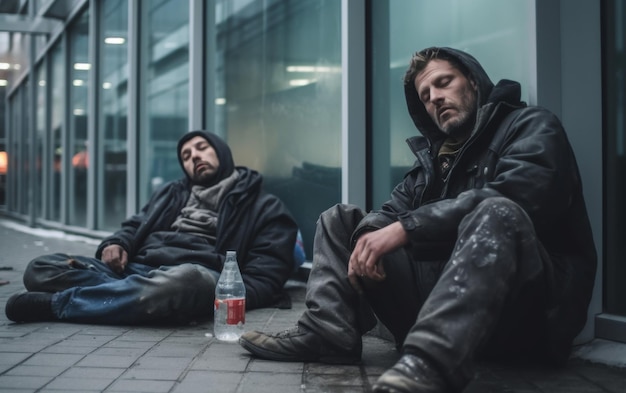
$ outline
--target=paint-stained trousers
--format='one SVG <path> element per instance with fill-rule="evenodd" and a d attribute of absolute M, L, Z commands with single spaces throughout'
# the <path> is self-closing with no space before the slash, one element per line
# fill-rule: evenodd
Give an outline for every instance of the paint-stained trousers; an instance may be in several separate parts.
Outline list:
<path fill-rule="evenodd" d="M 383 258 L 386 280 L 366 289 L 364 296 L 359 296 L 347 279 L 347 266 L 350 254 L 350 237 L 365 213 L 353 205 L 337 205 L 321 214 L 317 226 L 312 267 L 307 287 L 306 310 L 298 322 L 330 340 L 339 347 L 348 350 L 360 345 L 361 335 L 373 327 L 376 321 L 371 312 L 390 330 L 401 350 L 418 354 L 431 361 L 442 373 L 455 390 L 461 390 L 473 377 L 473 367 L 477 356 L 532 356 L 545 342 L 545 306 L 553 277 L 551 261 L 537 238 L 531 221 L 519 206 L 505 198 L 491 198 L 482 202 L 461 222 L 455 244 L 450 246 L 441 260 L 420 260 L 415 250 L 403 248 Z"/>
<path fill-rule="evenodd" d="M 150 322 L 183 323 L 198 318 L 212 317 L 215 287 L 219 273 L 197 264 L 190 263 L 174 266 L 164 266 L 157 268 L 137 263 L 129 263 L 122 274 L 115 273 L 103 262 L 97 259 L 83 256 L 73 256 L 57 253 L 36 258 L 30 262 L 24 274 L 24 285 L 29 291 L 52 292 L 52 311 L 59 319 L 74 322 L 105 324 L 141 324 Z"/>

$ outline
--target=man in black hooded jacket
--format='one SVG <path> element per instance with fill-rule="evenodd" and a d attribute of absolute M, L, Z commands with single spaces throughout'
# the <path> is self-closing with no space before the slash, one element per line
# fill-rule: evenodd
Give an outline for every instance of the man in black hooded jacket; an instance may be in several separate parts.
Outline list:
<path fill-rule="evenodd" d="M 582 192 L 581 181 L 574 156 L 559 119 L 543 108 L 526 106 L 520 99 L 520 85 L 504 79 L 494 86 L 479 63 L 469 54 L 450 48 L 428 48 L 414 55 L 404 80 L 407 108 L 422 136 L 407 139 L 417 161 L 380 210 L 366 214 L 356 206 L 338 205 L 323 213 L 318 222 L 312 266 L 306 296 L 307 309 L 293 329 L 276 334 L 249 332 L 240 337 L 240 345 L 259 358 L 288 361 L 354 362 L 360 359 L 362 347 L 361 335 L 374 326 L 372 311 L 394 336 L 402 357 L 372 387 L 375 392 L 461 392 L 473 376 L 473 367 L 477 358 L 528 358 L 562 365 L 568 358 L 573 340 L 585 325 L 596 269 L 596 253 Z"/>
<path fill-rule="evenodd" d="M 262 178 L 260 174 L 246 167 L 235 167 L 230 148 L 217 135 L 203 131 L 193 131 L 184 135 L 178 142 L 178 157 L 186 177 L 169 183 L 156 192 L 140 212 L 122 223 L 122 228 L 99 244 L 95 258 L 62 254 L 45 255 L 32 260 L 24 273 L 24 283 L 28 292 L 16 294 L 7 301 L 6 312 L 8 319 L 19 322 L 50 320 L 111 324 L 134 324 L 154 322 L 184 322 L 213 315 L 214 290 L 228 250 L 235 250 L 246 289 L 246 307 L 250 309 L 272 305 L 280 298 L 284 284 L 294 269 L 294 246 L 296 242 L 297 226 L 290 213 L 278 198 L 261 190 Z"/>

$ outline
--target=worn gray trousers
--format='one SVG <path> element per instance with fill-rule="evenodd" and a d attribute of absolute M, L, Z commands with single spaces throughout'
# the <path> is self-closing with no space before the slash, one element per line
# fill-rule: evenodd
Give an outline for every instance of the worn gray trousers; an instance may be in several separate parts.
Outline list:
<path fill-rule="evenodd" d="M 543 344 L 545 323 L 544 311 L 550 298 L 549 289 L 553 280 L 550 259 L 537 238 L 531 221 L 519 206 L 506 198 L 490 198 L 478 205 L 460 224 L 456 241 L 441 260 L 419 260 L 419 251 L 404 248 L 384 257 L 385 281 L 367 289 L 364 296 L 359 296 L 347 280 L 347 266 L 350 254 L 350 237 L 364 215 L 363 211 L 352 205 L 337 205 L 322 213 L 318 222 L 314 245 L 313 265 L 308 282 L 305 311 L 299 322 L 344 349 L 349 350 L 361 345 L 361 335 L 374 326 L 375 322 L 372 311 L 393 334 L 399 347 L 404 351 L 421 355 L 438 367 L 455 390 L 461 390 L 473 377 L 473 366 L 478 355 L 503 357 L 534 354 Z"/>

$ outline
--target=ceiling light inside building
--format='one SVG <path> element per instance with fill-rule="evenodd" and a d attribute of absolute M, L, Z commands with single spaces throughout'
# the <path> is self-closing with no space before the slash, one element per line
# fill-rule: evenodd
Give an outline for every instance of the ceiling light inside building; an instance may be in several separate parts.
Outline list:
<path fill-rule="evenodd" d="M 75 70 L 90 70 L 91 66 L 89 63 L 74 63 L 74 66 L 73 66 Z"/>
<path fill-rule="evenodd" d="M 125 38 L 121 37 L 106 37 L 104 41 L 106 44 L 113 45 L 121 45 L 125 43 Z"/>
<path fill-rule="evenodd" d="M 289 81 L 289 85 L 292 86 L 305 86 L 307 85 L 315 82 L 315 79 L 293 79 Z"/>
<path fill-rule="evenodd" d="M 103 82 L 102 87 L 104 89 L 111 89 L 112 86 L 111 82 Z"/>
<path fill-rule="evenodd" d="M 10 69 L 10 63 L 2 62 L 0 62 L 0 70 L 6 70 Z"/>
<path fill-rule="evenodd" d="M 76 79 L 74 80 L 73 81 L 73 86 L 82 86 L 84 85 L 84 81 L 80 79 Z"/>
<path fill-rule="evenodd" d="M 341 72 L 341 67 L 321 66 L 293 65 L 295 66 L 289 66 L 286 68 L 287 72 L 296 73 L 294 72 L 303 73 L 336 73 Z"/>
<path fill-rule="evenodd" d="M 216 98 L 215 100 L 215 104 L 218 105 L 225 105 L 226 103 L 226 99 L 224 98 Z"/>
<path fill-rule="evenodd" d="M 287 72 L 315 72 L 315 67 L 313 66 L 288 66 L 287 68 Z"/>
<path fill-rule="evenodd" d="M 6 86 L 8 85 L 8 81 L 4 79 L 0 79 L 0 86 Z"/>

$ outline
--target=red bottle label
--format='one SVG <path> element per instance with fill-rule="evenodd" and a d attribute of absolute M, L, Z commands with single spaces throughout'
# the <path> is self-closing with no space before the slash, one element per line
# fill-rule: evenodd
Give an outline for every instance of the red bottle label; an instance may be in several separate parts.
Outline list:
<path fill-rule="evenodd" d="M 240 323 L 245 323 L 245 298 L 240 299 L 226 299 L 221 301 L 216 299 L 215 302 L 215 308 L 217 309 L 221 306 L 226 306 L 227 313 L 226 316 L 226 324 L 232 325 L 236 325 Z"/>

